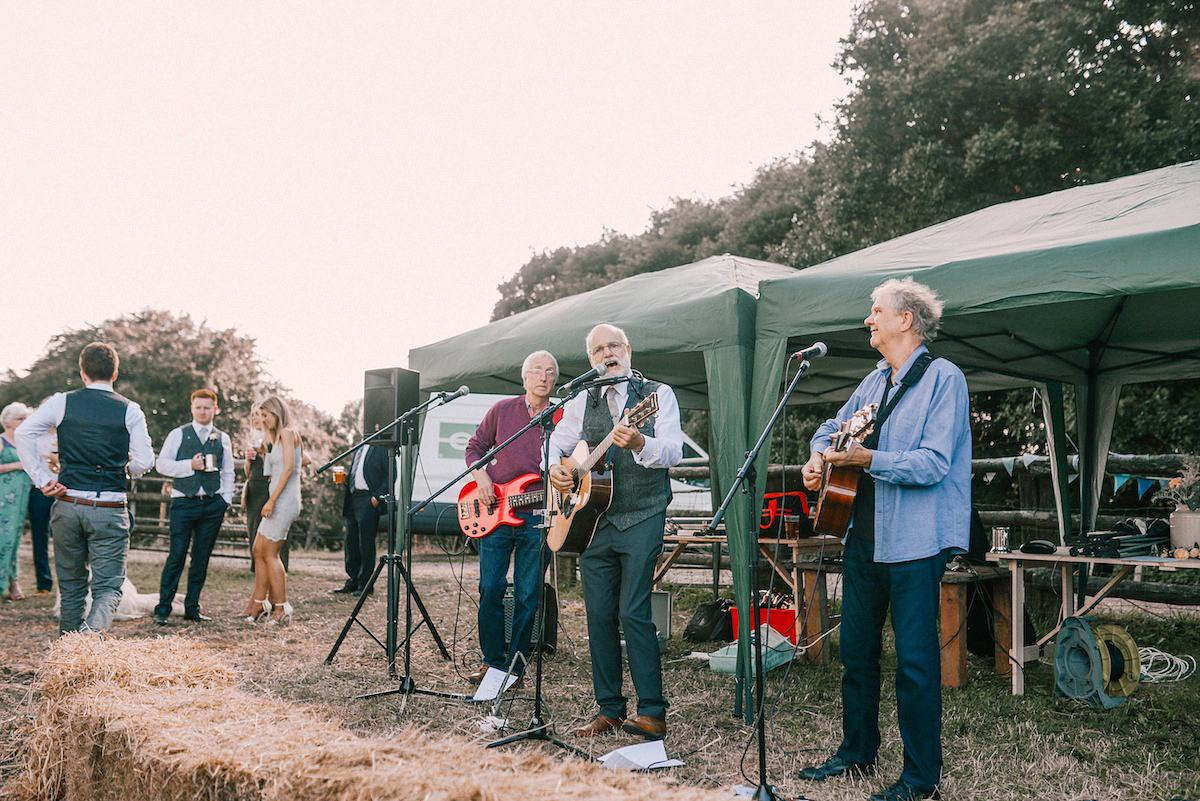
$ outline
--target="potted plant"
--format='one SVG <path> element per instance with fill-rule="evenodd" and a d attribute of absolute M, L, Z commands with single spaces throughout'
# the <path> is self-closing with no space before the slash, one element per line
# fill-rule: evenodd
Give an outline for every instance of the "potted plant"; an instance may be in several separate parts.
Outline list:
<path fill-rule="evenodd" d="M 1191 548 L 1200 542 L 1200 457 L 1186 454 L 1183 458 L 1183 468 L 1181 476 L 1170 480 L 1165 487 L 1155 497 L 1173 502 L 1176 506 L 1169 518 L 1172 548 Z"/>

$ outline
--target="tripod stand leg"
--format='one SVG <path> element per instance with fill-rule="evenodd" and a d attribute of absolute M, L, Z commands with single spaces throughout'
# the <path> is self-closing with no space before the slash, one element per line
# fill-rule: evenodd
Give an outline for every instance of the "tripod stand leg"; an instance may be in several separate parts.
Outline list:
<path fill-rule="evenodd" d="M 325 660 L 325 664 L 331 664 L 345 638 L 353 624 L 358 623 L 362 626 L 357 617 L 362 607 L 372 591 L 385 562 L 387 557 L 381 557 L 366 586 L 359 596 L 356 604 L 348 617 L 342 630 Z M 373 639 L 379 640 L 372 635 Z"/>
<path fill-rule="evenodd" d="M 449 660 L 450 656 L 448 651 L 431 619 L 429 614 L 421 599 L 419 594 L 403 564 L 398 562 L 399 570 L 412 594 L 413 599 L 438 648 L 444 660 Z M 407 636 L 411 637 L 411 633 Z"/>

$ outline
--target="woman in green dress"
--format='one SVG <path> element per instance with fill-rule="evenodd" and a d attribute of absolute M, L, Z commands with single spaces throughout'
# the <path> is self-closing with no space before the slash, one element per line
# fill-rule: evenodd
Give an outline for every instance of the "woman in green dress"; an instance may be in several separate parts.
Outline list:
<path fill-rule="evenodd" d="M 0 426 L 4 427 L 0 438 L 0 517 L 0 594 L 7 588 L 8 596 L 11 600 L 21 600 L 25 598 L 19 582 L 17 553 L 28 510 L 28 500 L 32 482 L 22 466 L 15 445 L 15 430 L 33 410 L 21 403 L 15 402 L 6 406 L 0 413 Z"/>

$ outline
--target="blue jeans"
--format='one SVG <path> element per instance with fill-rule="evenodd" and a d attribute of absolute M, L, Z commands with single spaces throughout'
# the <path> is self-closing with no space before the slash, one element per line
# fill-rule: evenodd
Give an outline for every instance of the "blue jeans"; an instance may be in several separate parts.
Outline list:
<path fill-rule="evenodd" d="M 940 646 L 937 627 L 941 581 L 950 551 L 946 550 L 927 558 L 897 563 L 875 563 L 867 538 L 850 533 L 843 555 L 843 597 L 840 642 L 842 664 L 843 740 L 837 753 L 844 760 L 864 764 L 875 763 L 880 744 L 879 717 L 882 630 L 890 608 L 897 653 L 896 692 L 898 720 L 904 755 L 901 779 L 927 791 L 939 785 L 942 766 Z"/>
<path fill-rule="evenodd" d="M 208 563 L 228 507 L 221 495 L 191 498 L 181 497 L 172 499 L 170 511 L 170 550 L 161 576 L 159 601 L 154 610 L 155 616 L 164 617 L 169 615 L 190 546 L 191 556 L 188 572 L 188 584 L 184 602 L 185 614 L 197 615 L 200 611 L 199 598 L 206 580 Z"/>
<path fill-rule="evenodd" d="M 630 673 L 638 698 L 638 714 L 660 719 L 665 718 L 667 703 L 663 695 L 660 651 L 652 613 L 653 572 L 663 545 L 665 514 L 661 512 L 621 532 L 603 519 L 592 541 L 579 558 L 587 620 L 595 697 L 602 715 L 617 718 L 626 717 L 627 698 L 622 693 L 622 662 L 618 627 L 624 632 Z"/>
<path fill-rule="evenodd" d="M 504 525 L 477 541 L 480 558 L 478 629 L 484 664 L 506 671 L 515 653 L 520 652 L 526 661 L 519 660 L 513 671 L 521 675 L 530 658 L 531 644 L 541 582 L 546 560 L 540 556 L 541 533 L 536 526 L 536 516 L 528 513 L 517 513 L 526 523 L 520 527 Z M 506 590 L 510 559 L 513 564 L 514 599 L 511 644 L 505 641 L 503 598 Z"/>
<path fill-rule="evenodd" d="M 44 495 L 38 488 L 34 488 L 30 493 L 28 514 L 32 536 L 33 559 L 38 591 L 53 589 L 53 581 L 49 559 L 50 517 L 55 499 Z"/>
<path fill-rule="evenodd" d="M 107 630 L 121 599 L 126 572 L 126 559 L 130 526 L 127 509 L 99 508 L 60 502 L 53 504 L 51 522 L 54 532 L 55 564 L 61 595 L 60 632 Z M 88 573 L 89 562 L 91 567 L 92 606 L 85 624 L 84 613 L 89 586 Z"/>

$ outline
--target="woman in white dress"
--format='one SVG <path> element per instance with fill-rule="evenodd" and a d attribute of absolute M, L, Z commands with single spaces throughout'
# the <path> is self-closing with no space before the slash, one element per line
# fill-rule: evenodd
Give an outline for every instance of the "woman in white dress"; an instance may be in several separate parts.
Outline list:
<path fill-rule="evenodd" d="M 300 470 L 302 459 L 302 443 L 300 435 L 289 426 L 289 410 L 282 399 L 271 395 L 260 404 L 264 442 L 271 445 L 264 464 L 264 474 L 270 477 L 270 494 L 262 509 L 262 518 L 253 547 L 255 578 L 252 598 L 257 610 L 248 620 L 255 621 L 270 614 L 270 623 L 289 623 L 294 609 L 287 601 L 287 576 L 280 557 L 280 550 L 290 528 L 300 511 Z"/>

